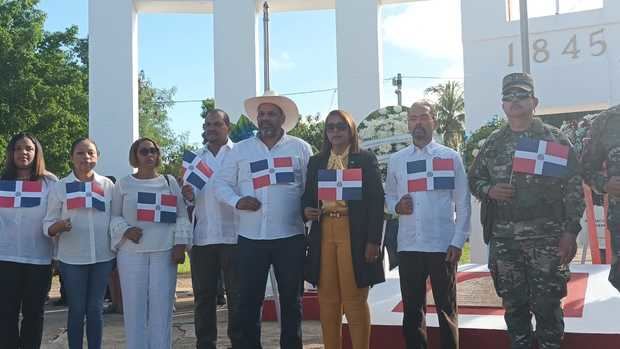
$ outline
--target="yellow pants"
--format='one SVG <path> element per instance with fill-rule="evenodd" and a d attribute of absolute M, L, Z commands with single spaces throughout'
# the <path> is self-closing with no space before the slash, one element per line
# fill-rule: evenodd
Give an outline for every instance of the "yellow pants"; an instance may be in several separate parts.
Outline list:
<path fill-rule="evenodd" d="M 370 315 L 367 300 L 369 287 L 358 288 L 355 279 L 351 252 L 350 231 L 348 217 L 334 218 L 323 216 L 321 220 L 322 230 L 320 275 L 318 291 L 320 310 L 320 318 L 325 349 L 340 349 L 342 341 L 341 334 L 341 323 L 343 311 L 346 316 L 350 331 L 353 349 L 368 349 L 370 334 Z"/>

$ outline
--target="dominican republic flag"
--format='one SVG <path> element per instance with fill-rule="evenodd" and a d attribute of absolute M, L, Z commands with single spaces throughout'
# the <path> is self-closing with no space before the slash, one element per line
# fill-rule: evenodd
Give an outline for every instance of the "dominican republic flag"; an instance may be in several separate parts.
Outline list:
<path fill-rule="evenodd" d="M 275 184 L 282 184 L 293 183 L 295 180 L 292 157 L 278 157 L 276 158 L 259 160 L 250 163 L 250 170 L 253 183 L 254 190 L 267 186 Z"/>
<path fill-rule="evenodd" d="M 546 176 L 561 177 L 565 176 L 568 171 L 567 165 L 568 161 L 569 147 L 558 143 L 539 140 L 524 137 L 519 139 L 515 151 L 513 158 L 512 169 L 515 172 Z"/>
<path fill-rule="evenodd" d="M 0 180 L 0 208 L 18 208 L 35 207 L 40 205 L 42 196 L 42 181 L 24 181 Z"/>
<path fill-rule="evenodd" d="M 453 159 L 448 159 L 434 158 L 432 159 L 411 161 L 407 162 L 408 192 L 412 192 L 438 190 L 451 190 L 455 188 L 455 175 Z"/>
<path fill-rule="evenodd" d="M 196 154 L 190 151 L 186 150 L 183 156 L 183 165 L 184 170 L 183 177 L 184 182 L 188 183 L 194 186 L 196 189 L 201 190 L 214 173 L 212 169 Z"/>
<path fill-rule="evenodd" d="M 75 182 L 66 183 L 66 205 L 67 209 L 94 208 L 100 211 L 105 211 L 105 197 L 103 188 L 95 182 L 83 182 L 73 181 Z"/>
<path fill-rule="evenodd" d="M 334 170 L 319 169 L 318 173 L 318 200 L 328 200 L 332 201 L 337 200 L 362 200 L 362 170 L 358 168 L 354 169 Z"/>
<path fill-rule="evenodd" d="M 177 215 L 177 197 L 174 195 L 157 193 L 143 192 L 138 192 L 137 209 L 137 221 L 146 221 L 162 223 L 175 223 Z"/>

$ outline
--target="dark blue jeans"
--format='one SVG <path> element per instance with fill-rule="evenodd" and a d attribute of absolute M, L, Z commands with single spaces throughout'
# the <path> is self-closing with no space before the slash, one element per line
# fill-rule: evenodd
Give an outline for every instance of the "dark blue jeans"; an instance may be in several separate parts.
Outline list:
<path fill-rule="evenodd" d="M 303 291 L 303 264 L 305 249 L 305 240 L 303 235 L 296 235 L 292 237 L 272 240 L 252 240 L 240 236 L 238 242 L 238 258 L 240 293 L 240 301 L 239 308 L 242 336 L 242 349 L 261 349 L 261 310 L 264 298 L 269 267 L 273 265 L 277 282 L 281 308 L 280 313 L 281 326 L 280 345 L 281 349 L 302 349 L 302 341 L 301 324 L 302 314 L 301 299 Z"/>
<path fill-rule="evenodd" d="M 86 326 L 88 346 L 89 349 L 101 349 L 103 321 L 103 314 L 102 310 L 104 297 L 108 279 L 115 261 L 111 261 L 82 265 L 67 264 L 60 261 L 60 267 L 67 296 L 67 303 L 69 308 L 67 324 L 69 345 L 70 349 L 82 349 L 84 326 L 84 319 L 86 316 Z"/>

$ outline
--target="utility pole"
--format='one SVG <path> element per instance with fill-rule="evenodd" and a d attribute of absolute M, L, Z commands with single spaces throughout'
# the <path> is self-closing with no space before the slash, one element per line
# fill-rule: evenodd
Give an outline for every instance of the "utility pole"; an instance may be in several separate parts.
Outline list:
<path fill-rule="evenodd" d="M 396 87 L 395 93 L 397 96 L 397 105 L 402 106 L 402 77 L 401 73 L 398 73 L 397 76 L 392 79 L 392 85 Z"/>

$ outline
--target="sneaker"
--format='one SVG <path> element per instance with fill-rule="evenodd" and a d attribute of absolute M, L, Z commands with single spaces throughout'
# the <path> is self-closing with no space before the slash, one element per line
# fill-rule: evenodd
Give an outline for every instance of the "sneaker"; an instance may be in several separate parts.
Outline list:
<path fill-rule="evenodd" d="M 218 295 L 217 298 L 217 302 L 216 300 L 217 305 L 221 306 L 226 304 L 226 299 L 224 295 Z"/>

